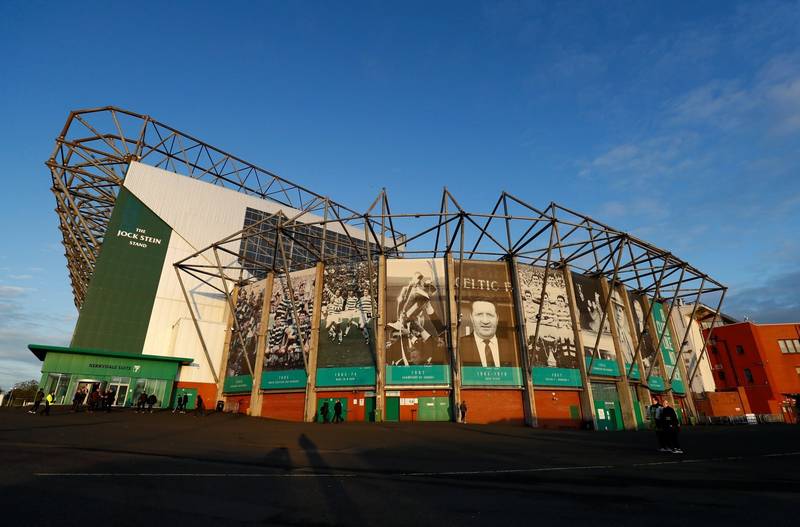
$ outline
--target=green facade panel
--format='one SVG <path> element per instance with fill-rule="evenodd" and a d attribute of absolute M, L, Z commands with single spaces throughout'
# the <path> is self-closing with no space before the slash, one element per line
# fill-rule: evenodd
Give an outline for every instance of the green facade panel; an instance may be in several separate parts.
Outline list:
<path fill-rule="evenodd" d="M 521 368 L 515 367 L 494 367 L 464 366 L 462 369 L 462 385 L 469 386 L 522 386 L 522 373 Z"/>
<path fill-rule="evenodd" d="M 119 190 L 116 202 L 88 290 L 76 326 L 71 345 L 75 347 L 94 348 L 141 354 L 171 234 L 171 228 L 124 187 Z"/>
<path fill-rule="evenodd" d="M 386 385 L 448 385 L 450 382 L 450 365 L 420 365 L 406 366 L 386 365 Z"/>
<path fill-rule="evenodd" d="M 223 392 L 227 394 L 250 393 L 252 390 L 252 375 L 237 375 L 235 376 L 226 377 L 223 384 Z"/>
<path fill-rule="evenodd" d="M 273 371 L 264 371 L 261 378 L 260 389 L 265 390 L 289 389 L 300 388 L 305 388 L 307 381 L 307 373 L 303 370 L 275 370 Z"/>
<path fill-rule="evenodd" d="M 332 387 L 371 386 L 375 385 L 376 377 L 375 367 L 370 366 L 352 366 L 348 367 L 324 368 L 317 369 L 316 387 Z"/>
<path fill-rule="evenodd" d="M 619 367 L 616 360 L 592 358 L 586 356 L 585 361 L 588 370 L 590 364 L 591 362 L 591 370 L 589 373 L 592 375 L 616 377 L 620 376 Z"/>
<path fill-rule="evenodd" d="M 64 373 L 84 375 L 88 378 L 102 377 L 129 377 L 154 379 L 175 380 L 179 366 L 179 362 L 148 360 L 144 354 L 141 359 L 136 359 L 119 357 L 84 355 L 48 352 L 42 367 L 42 373 Z"/>
<path fill-rule="evenodd" d="M 569 368 L 533 367 L 532 374 L 533 384 L 536 386 L 553 386 L 576 387 L 582 386 L 580 370 Z"/>

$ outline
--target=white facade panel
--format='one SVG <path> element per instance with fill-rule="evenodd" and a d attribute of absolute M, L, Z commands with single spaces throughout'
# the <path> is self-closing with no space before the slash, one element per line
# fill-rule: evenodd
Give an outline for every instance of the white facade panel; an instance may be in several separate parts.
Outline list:
<path fill-rule="evenodd" d="M 132 162 L 124 182 L 124 186 L 173 229 L 161 275 L 142 353 L 156 355 L 187 357 L 195 361 L 193 366 L 181 368 L 180 381 L 213 383 L 212 367 L 218 376 L 225 337 L 226 298 L 223 294 L 185 273 L 181 276 L 198 320 L 213 366 L 208 364 L 208 360 L 197 335 L 174 267 L 175 263 L 242 229 L 247 207 L 273 214 L 282 213 L 288 217 L 294 217 L 299 211 L 263 199 L 140 163 Z M 222 265 L 232 264 L 237 259 L 230 254 L 218 252 Z M 353 238 L 364 240 L 364 233 L 358 229 L 347 228 Z M 202 256 L 208 265 L 217 265 L 212 252 Z M 310 222 L 322 220 L 319 216 L 305 215 L 301 218 Z M 342 226 L 332 224 L 327 227 L 333 231 L 344 233 Z M 232 242 L 225 247 L 238 253 L 238 242 Z M 221 280 L 214 284 L 223 289 Z M 210 277 L 204 277 L 211 282 L 216 281 Z"/>
<path fill-rule="evenodd" d="M 703 353 L 702 360 L 700 357 L 703 346 L 703 338 L 700 325 L 696 320 L 691 320 L 692 305 L 680 307 L 672 311 L 672 318 L 676 331 L 675 339 L 681 339 L 686 333 L 687 324 L 690 328 L 686 340 L 686 346 L 683 351 L 683 356 L 689 376 L 691 375 L 699 361 L 699 366 L 693 379 L 691 388 L 694 393 L 715 392 L 715 383 L 707 353 Z"/>

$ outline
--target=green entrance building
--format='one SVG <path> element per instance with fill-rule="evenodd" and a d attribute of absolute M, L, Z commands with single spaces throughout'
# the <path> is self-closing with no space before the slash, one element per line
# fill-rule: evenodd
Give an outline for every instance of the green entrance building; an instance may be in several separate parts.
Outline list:
<path fill-rule="evenodd" d="M 84 348 L 51 346 L 31 344 L 28 348 L 43 362 L 40 386 L 47 393 L 54 392 L 55 404 L 70 404 L 76 391 L 85 389 L 87 394 L 97 389 L 104 391 L 111 390 L 114 395 L 114 406 L 121 407 L 134 406 L 141 393 L 154 394 L 158 401 L 156 406 L 164 408 L 169 406 L 180 366 L 192 364 L 192 359 L 186 358 L 136 354 Z"/>

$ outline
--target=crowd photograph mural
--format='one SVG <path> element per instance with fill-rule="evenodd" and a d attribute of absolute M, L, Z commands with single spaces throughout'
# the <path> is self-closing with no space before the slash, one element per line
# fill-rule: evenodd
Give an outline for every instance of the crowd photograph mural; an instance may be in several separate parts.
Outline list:
<path fill-rule="evenodd" d="M 544 288 L 545 268 L 523 264 L 517 264 L 518 281 L 520 289 L 527 350 L 531 360 L 533 372 L 533 384 L 538 385 L 565 386 L 580 386 L 581 382 L 574 329 L 569 309 L 566 282 L 562 270 L 550 270 L 547 274 L 547 286 Z"/>
<path fill-rule="evenodd" d="M 314 304 L 316 270 L 313 268 L 290 273 L 288 279 L 286 275 L 282 274 L 275 277 L 270 302 L 269 327 L 261 384 L 262 389 L 297 388 L 304 388 L 306 384 L 306 366 L 311 343 L 311 326 Z"/>
<path fill-rule="evenodd" d="M 225 391 L 230 393 L 239 392 L 251 392 L 257 352 L 258 336 L 261 328 L 266 280 L 261 281 L 244 286 L 239 289 L 234 309 L 234 322 L 230 340 L 228 359 L 225 378 Z"/>

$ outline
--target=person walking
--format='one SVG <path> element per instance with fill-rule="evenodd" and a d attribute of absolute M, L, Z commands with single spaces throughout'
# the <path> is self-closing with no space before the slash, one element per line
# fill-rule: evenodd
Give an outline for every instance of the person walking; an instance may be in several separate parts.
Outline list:
<path fill-rule="evenodd" d="M 173 409 L 172 413 L 174 414 L 177 412 L 181 412 L 183 404 L 183 397 L 180 393 L 176 399 L 176 403 Z"/>
<path fill-rule="evenodd" d="M 458 407 L 460 414 L 461 418 L 461 422 L 464 424 L 468 423 L 467 422 L 466 418 L 468 409 L 467 404 L 465 400 L 462 400 L 459 406 Z"/>
<path fill-rule="evenodd" d="M 342 414 L 343 412 L 343 408 L 342 404 L 340 400 L 337 400 L 335 404 L 334 405 L 334 416 L 333 421 L 334 423 L 338 423 L 343 422 L 343 418 Z"/>
<path fill-rule="evenodd" d="M 111 412 L 111 408 L 113 404 L 114 400 L 115 393 L 111 390 L 110 389 L 105 392 L 104 400 L 105 408 L 105 409 L 107 413 Z"/>
<path fill-rule="evenodd" d="M 148 398 L 146 393 L 142 391 L 142 394 L 141 392 L 137 401 L 137 407 L 136 411 L 137 413 L 146 411 L 145 410 L 145 406 Z"/>
<path fill-rule="evenodd" d="M 665 452 L 669 451 L 666 445 L 661 420 L 661 416 L 663 408 L 659 400 L 655 396 L 652 400 L 653 404 L 648 407 L 648 413 L 650 420 L 651 429 L 653 429 L 656 435 L 658 446 L 658 450 L 661 452 Z"/>
<path fill-rule="evenodd" d="M 182 408 L 181 413 L 185 414 L 188 407 L 188 403 L 189 399 L 188 394 L 184 393 L 182 397 Z"/>
<path fill-rule="evenodd" d="M 205 412 L 204 403 L 202 396 L 198 393 L 196 401 L 195 415 L 204 416 L 205 416 Z"/>
<path fill-rule="evenodd" d="M 154 405 L 157 403 L 157 398 L 154 394 L 149 395 L 146 400 L 148 407 L 149 412 L 152 413 Z"/>
<path fill-rule="evenodd" d="M 664 405 L 661 411 L 661 416 L 662 432 L 664 436 L 664 441 L 667 451 L 678 454 L 684 453 L 679 444 L 678 437 L 680 429 L 680 423 L 677 414 L 674 409 L 670 406 L 669 401 L 665 401 Z"/>
<path fill-rule="evenodd" d="M 97 409 L 99 404 L 100 400 L 99 388 L 94 389 L 89 396 L 88 410 L 90 413 Z"/>
<path fill-rule="evenodd" d="M 44 401 L 45 405 L 41 415 L 44 415 L 49 416 L 51 403 L 52 405 L 54 401 L 54 396 L 53 392 L 50 392 L 44 397 Z"/>
<path fill-rule="evenodd" d="M 45 395 L 43 390 L 39 389 L 35 396 L 34 401 L 34 405 L 32 409 L 28 413 L 34 414 L 38 413 L 39 408 Z"/>
<path fill-rule="evenodd" d="M 82 395 L 81 390 L 76 390 L 76 391 L 73 397 L 72 403 L 72 411 L 76 413 L 79 412 L 82 399 Z"/>
<path fill-rule="evenodd" d="M 329 415 L 330 409 L 329 402 L 325 401 L 322 406 L 320 410 L 320 412 L 322 419 L 323 424 L 327 424 L 329 421 Z"/>

